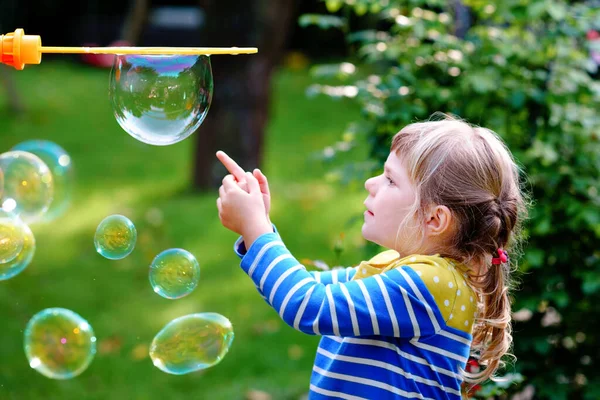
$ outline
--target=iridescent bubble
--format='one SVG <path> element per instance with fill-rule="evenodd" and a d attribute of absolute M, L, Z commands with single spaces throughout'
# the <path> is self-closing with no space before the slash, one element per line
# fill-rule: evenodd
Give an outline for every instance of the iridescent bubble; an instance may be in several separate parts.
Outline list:
<path fill-rule="evenodd" d="M 54 184 L 52 174 L 48 166 L 37 156 L 31 153 L 22 151 L 10 151 L 0 155 L 0 168 L 4 174 L 4 190 L 2 194 L 2 206 L 6 211 L 11 211 L 20 216 L 24 222 L 29 223 L 39 221 L 48 209 L 52 201 L 54 192 Z"/>
<path fill-rule="evenodd" d="M 29 152 L 39 157 L 49 168 L 53 178 L 54 188 L 54 193 L 51 204 L 40 220 L 42 222 L 48 222 L 55 219 L 64 213 L 68 208 L 70 203 L 73 186 L 73 170 L 72 161 L 68 153 L 59 145 L 50 141 L 44 140 L 29 140 L 16 145 L 12 150 L 17 150 Z"/>
<path fill-rule="evenodd" d="M 30 366 L 46 377 L 54 379 L 69 379 L 81 374 L 90 364 L 96 354 L 96 339 L 92 327 L 81 316 L 70 310 L 62 308 L 47 308 L 34 315 L 28 323 L 24 335 L 24 348 Z"/>
<path fill-rule="evenodd" d="M 192 134 L 202 123 L 208 111 L 212 99 L 213 83 L 210 58 L 206 55 L 117 55 L 110 76 L 109 93 L 114 114 L 119 125 L 131 136 L 142 142 L 160 146 L 173 144 L 183 140 Z"/>
<path fill-rule="evenodd" d="M 168 323 L 154 338 L 150 348 L 150 356 L 155 366 L 165 372 L 170 374 L 181 375 L 200 370 L 216 365 L 221 361 L 228 351 L 234 338 L 233 327 L 228 319 L 217 313 L 198 313 L 177 318 Z"/>
<path fill-rule="evenodd" d="M 177 299 L 185 296 L 189 294 L 195 289 L 198 284 L 200 273 L 199 263 L 191 253 L 183 249 L 169 249 L 162 252 L 155 257 L 151 264 L 149 274 L 149 279 L 153 289 L 156 293 L 168 299 Z"/>
<path fill-rule="evenodd" d="M 107 217 L 101 221 L 97 228 L 94 238 L 94 242 L 97 252 L 106 258 L 113 260 L 122 259 L 131 253 L 135 246 L 137 238 L 137 232 L 133 223 L 126 217 L 122 215 L 116 214 Z"/>
<path fill-rule="evenodd" d="M 35 238 L 30 228 L 25 224 L 23 224 L 23 244 L 22 249 L 15 258 L 10 261 L 6 262 L 0 264 L 0 281 L 9 279 L 19 274 L 29 265 L 33 258 L 36 249 Z"/>
<path fill-rule="evenodd" d="M 13 213 L 0 208 L 0 263 L 7 263 L 17 258 L 24 246 L 25 225 L 19 217 Z"/>

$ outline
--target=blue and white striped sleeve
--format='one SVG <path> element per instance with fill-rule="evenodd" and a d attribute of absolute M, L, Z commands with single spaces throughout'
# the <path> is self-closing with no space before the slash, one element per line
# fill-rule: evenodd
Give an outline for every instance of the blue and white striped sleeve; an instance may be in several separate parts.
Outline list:
<path fill-rule="evenodd" d="M 236 241 L 234 244 L 234 251 L 238 257 L 242 258 L 246 255 L 247 251 L 242 235 Z M 273 232 L 279 237 L 279 234 L 275 225 L 273 224 L 272 223 L 273 228 Z"/>
<path fill-rule="evenodd" d="M 318 282 L 325 284 L 340 283 L 350 281 L 356 272 L 356 267 L 350 267 L 345 269 L 340 269 L 325 271 L 308 271 Z M 242 236 L 240 236 L 234 244 L 234 252 L 241 258 L 243 258 L 247 252 Z M 277 228 L 273 225 L 274 233 L 278 234 Z"/>
<path fill-rule="evenodd" d="M 415 271 L 408 267 L 402 267 L 360 280 L 325 284 L 316 280 L 292 255 L 276 233 L 269 233 L 261 236 L 254 242 L 242 259 L 241 266 L 254 282 L 258 290 L 286 323 L 296 329 L 308 334 L 346 336 L 365 336 L 375 335 L 411 338 L 432 335 L 440 330 L 441 316 L 431 295 Z"/>
<path fill-rule="evenodd" d="M 347 268 L 343 268 L 335 269 L 324 271 L 308 271 L 318 283 L 321 283 L 326 285 L 331 284 L 343 283 L 351 280 L 356 272 L 356 267 L 349 267 Z"/>

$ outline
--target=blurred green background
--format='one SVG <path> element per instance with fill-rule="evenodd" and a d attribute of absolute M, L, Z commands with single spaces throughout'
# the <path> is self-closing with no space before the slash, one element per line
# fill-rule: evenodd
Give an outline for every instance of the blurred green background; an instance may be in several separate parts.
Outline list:
<path fill-rule="evenodd" d="M 46 139 L 61 145 L 73 159 L 76 186 L 68 213 L 50 223 L 31 226 L 38 244 L 34 260 L 22 274 L 0 283 L 0 320 L 4 321 L 0 343 L 0 399 L 305 399 L 318 338 L 295 332 L 263 301 L 241 269 L 232 247 L 237 236 L 220 225 L 216 208 L 217 189 L 225 172 L 213 157 L 217 148 L 228 152 L 247 170 L 258 166 L 269 177 L 273 201 L 271 216 L 291 252 L 310 269 L 318 259 L 330 266 L 352 266 L 381 250 L 363 240 L 360 231 L 365 178 L 380 171 L 393 135 L 408 123 L 429 118 L 436 111 L 448 112 L 499 132 L 524 170 L 524 187 L 534 200 L 525 229 L 526 242 L 522 252 L 511 255 L 517 268 L 514 296 L 514 361 L 500 372 L 506 382 L 487 382 L 472 393 L 479 399 L 600 399 L 600 337 L 591 324 L 599 317 L 600 287 L 600 114 L 600 2 L 549 0 L 515 1 L 377 0 L 268 0 L 207 2 L 87 1 L 72 7 L 72 24 L 52 24 L 45 16 L 69 5 L 65 2 L 36 2 L 37 8 L 13 0 L 0 3 L 0 26 L 3 34 L 21 27 L 28 34 L 39 34 L 46 45 L 108 45 L 122 39 L 133 45 L 198 46 L 257 46 L 256 56 L 211 56 L 214 85 L 213 102 L 203 125 L 188 139 L 167 147 L 148 146 L 127 135 L 115 121 L 108 96 L 110 58 L 45 55 L 42 63 L 17 71 L 1 67 L 0 132 L 3 152 L 28 139 Z M 46 307 L 65 307 L 88 319 L 97 337 L 97 355 L 89 368 L 78 377 L 64 381 L 49 380 L 29 367 L 23 349 L 23 331 L 31 316 Z M 232 320 L 236 338 L 222 363 L 203 371 L 181 376 L 168 375 L 153 366 L 147 350 L 155 334 L 172 319 L 195 312 L 217 312 Z M 151 291 L 147 266 L 160 251 L 173 247 L 185 248 L 196 256 L 201 266 L 200 284 L 190 296 L 168 301 Z M 138 241 L 131 256 L 110 262 L 95 252 L 92 239 L 98 222 L 115 212 L 130 217 L 138 230 Z"/>

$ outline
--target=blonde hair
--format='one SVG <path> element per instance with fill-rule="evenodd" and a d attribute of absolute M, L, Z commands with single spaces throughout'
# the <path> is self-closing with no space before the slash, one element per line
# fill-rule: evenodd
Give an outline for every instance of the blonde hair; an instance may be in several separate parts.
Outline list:
<path fill-rule="evenodd" d="M 508 149 L 499 136 L 491 130 L 469 124 L 455 117 L 437 113 L 444 119 L 410 124 L 393 137 L 391 148 L 401 159 L 416 190 L 416 201 L 398 230 L 413 232 L 420 237 L 415 242 L 424 242 L 423 229 L 404 229 L 409 220 L 421 223 L 430 207 L 442 204 L 450 209 L 454 222 L 451 237 L 439 252 L 443 256 L 453 258 L 471 268 L 467 279 L 478 295 L 479 304 L 478 317 L 473 328 L 473 338 L 471 353 L 484 368 L 476 373 L 462 372 L 466 383 L 475 384 L 494 377 L 496 370 L 506 364 L 502 359 L 505 355 L 512 356 L 509 352 L 512 346 L 511 305 L 509 294 L 511 287 L 511 264 L 516 267 L 515 259 L 519 256 L 522 239 L 521 230 L 522 222 L 526 219 L 529 202 L 527 195 L 521 188 L 519 178 L 520 170 Z M 491 264 L 491 257 L 498 257 L 497 248 L 504 248 L 510 254 L 509 263 Z"/>

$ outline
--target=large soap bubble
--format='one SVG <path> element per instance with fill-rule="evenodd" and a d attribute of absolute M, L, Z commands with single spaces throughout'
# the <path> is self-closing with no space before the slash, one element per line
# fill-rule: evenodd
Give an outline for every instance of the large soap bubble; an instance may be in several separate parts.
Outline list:
<path fill-rule="evenodd" d="M 24 348 L 30 366 L 45 376 L 54 379 L 69 379 L 81 374 L 90 364 L 96 354 L 96 339 L 93 329 L 86 320 L 76 313 L 70 310 L 62 308 L 47 308 L 34 315 L 28 323 L 24 333 Z"/>
<path fill-rule="evenodd" d="M 142 142 L 154 145 L 170 145 L 183 140 L 193 133 L 203 121 L 208 111 L 212 99 L 213 81 L 210 60 L 208 55 L 117 55 L 110 76 L 109 93 L 115 117 L 120 126 L 130 135 Z"/>
<path fill-rule="evenodd" d="M 154 338 L 150 348 L 150 356 L 155 366 L 163 371 L 171 374 L 180 375 L 208 368 L 215 365 L 221 361 L 228 351 L 234 338 L 232 323 L 225 317 L 217 313 L 198 313 L 177 318 L 168 323 Z"/>
<path fill-rule="evenodd" d="M 0 167 L 4 175 L 4 189 L 2 195 L 2 209 L 16 213 L 25 223 L 32 223 L 40 220 L 48 209 L 52 201 L 54 192 L 54 184 L 52 174 L 48 166 L 37 156 L 32 153 L 21 151 L 10 151 L 0 154 Z"/>
<path fill-rule="evenodd" d="M 74 175 L 71 157 L 62 147 L 55 143 L 47 140 L 29 140 L 15 145 L 12 150 L 18 150 L 32 153 L 39 157 L 48 167 L 51 171 L 54 184 L 54 192 L 52 201 L 48 209 L 43 215 L 40 220 L 42 222 L 48 222 L 55 219 L 65 213 L 70 204 L 73 186 Z"/>

